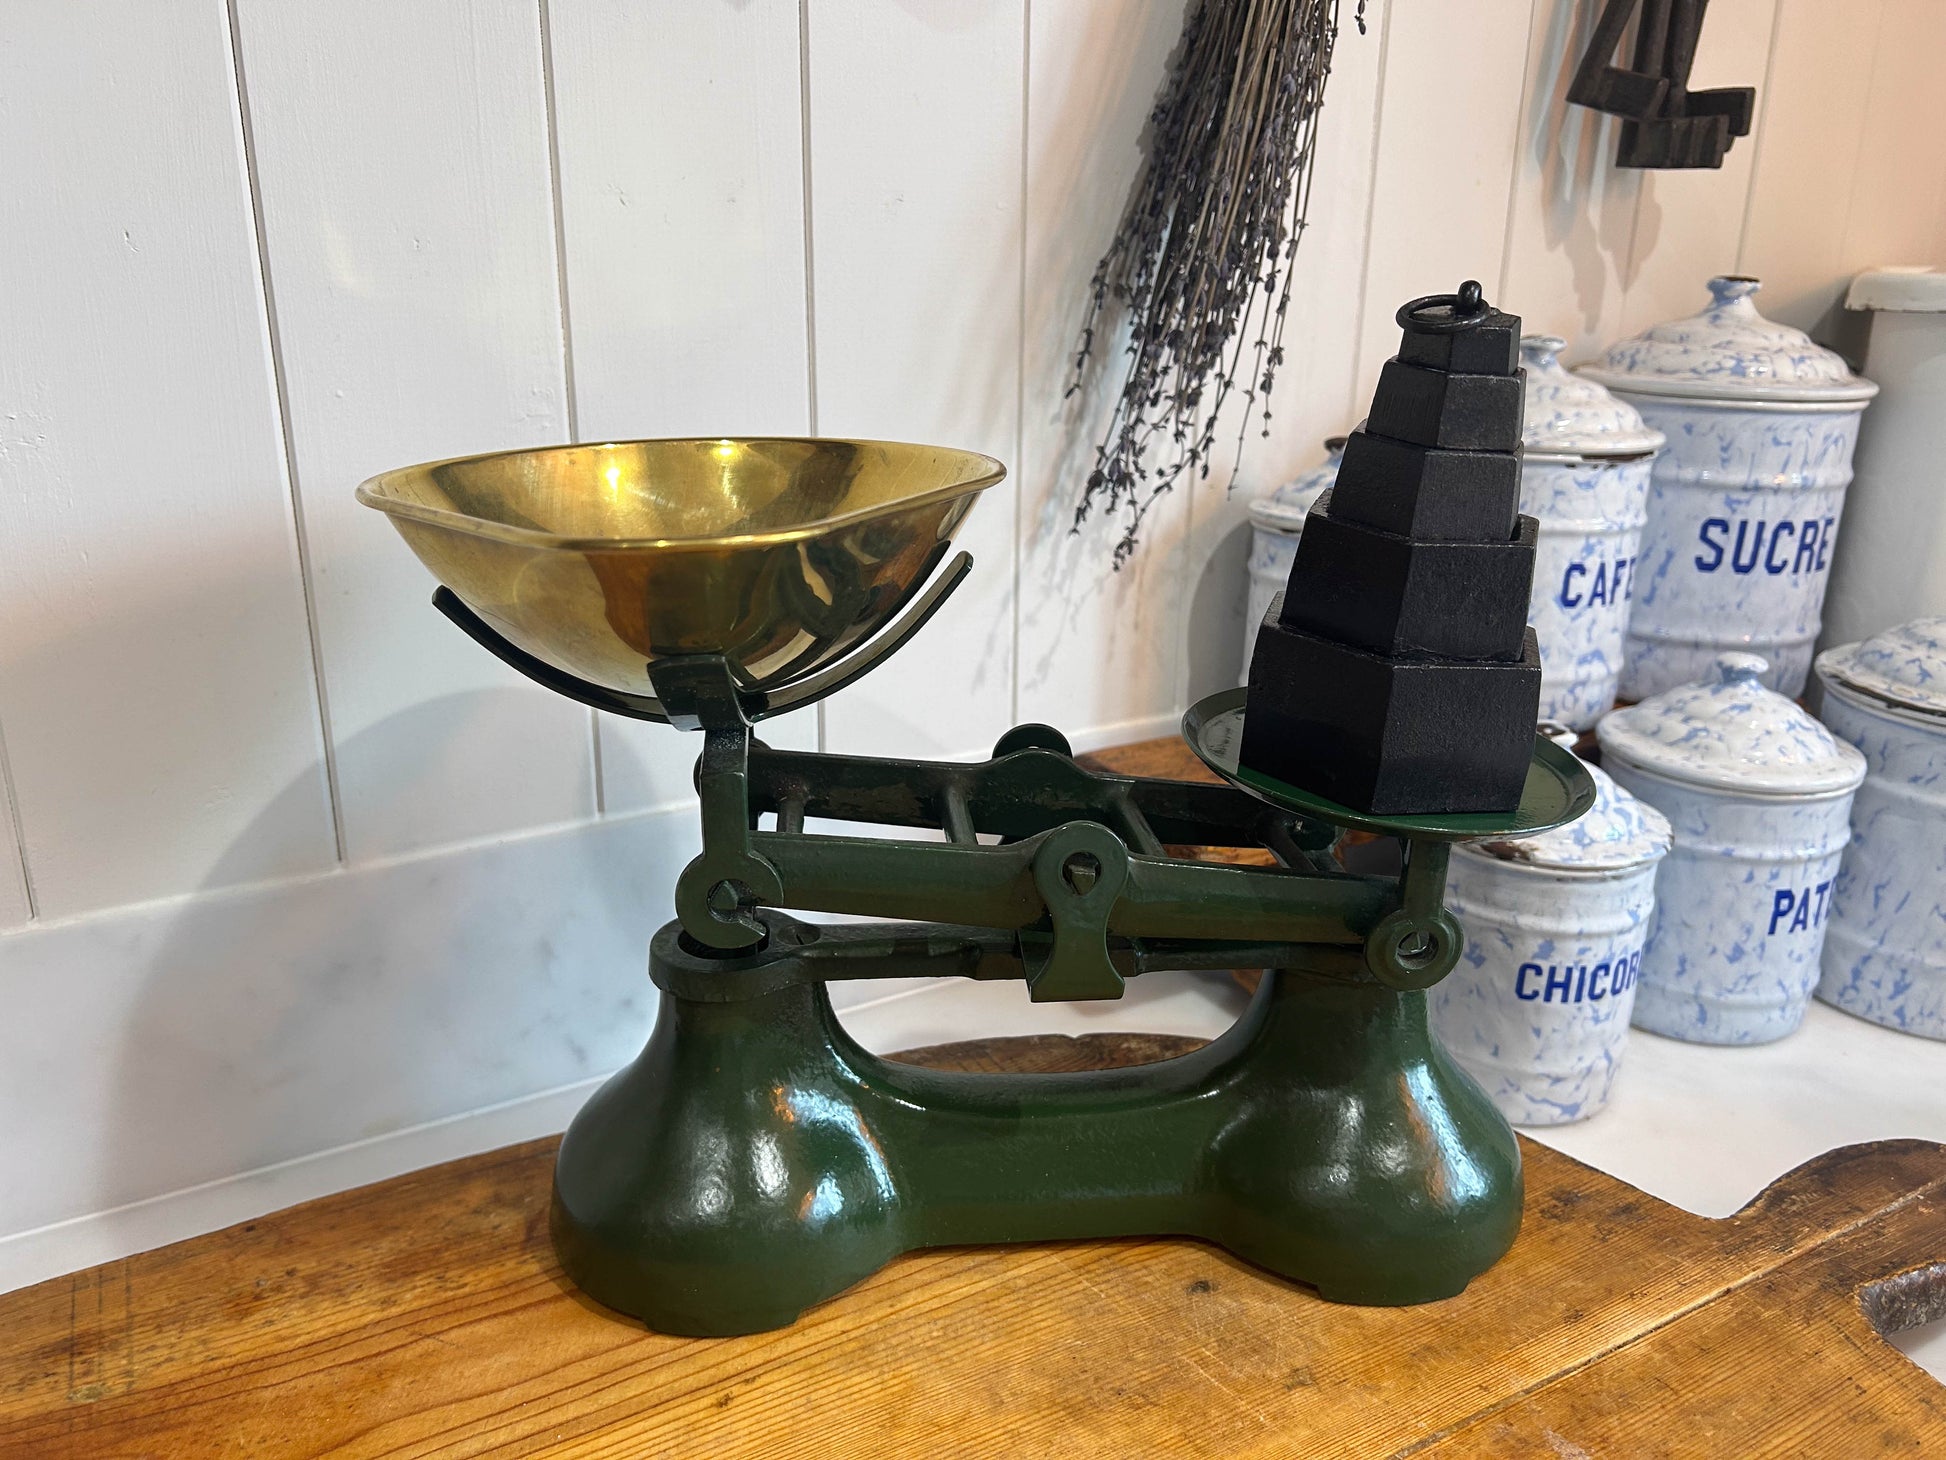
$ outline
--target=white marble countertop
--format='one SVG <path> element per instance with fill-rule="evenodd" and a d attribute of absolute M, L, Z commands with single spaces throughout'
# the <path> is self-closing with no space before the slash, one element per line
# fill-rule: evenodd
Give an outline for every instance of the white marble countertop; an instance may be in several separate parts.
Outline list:
<path fill-rule="evenodd" d="M 1700 1047 L 1633 1030 L 1616 1095 L 1602 1114 L 1572 1126 L 1527 1130 L 1530 1136 L 1683 1209 L 1712 1218 L 1732 1214 L 1783 1173 L 1832 1147 L 1877 1139 L 1916 1137 L 1946 1143 L 1946 1044 L 1897 1033 L 1814 1002 L 1803 1028 L 1784 1041 L 1756 1047 Z M 1115 1003 L 1033 1005 L 1020 984 L 948 980 L 849 1008 L 840 1017 L 858 1039 L 878 1052 L 1004 1034 L 1128 1031 L 1216 1036 L 1241 1013 L 1246 996 L 1225 977 L 1150 974 Z M 1898 1337 L 1898 1347 L 1946 1382 L 1946 1320 Z"/>

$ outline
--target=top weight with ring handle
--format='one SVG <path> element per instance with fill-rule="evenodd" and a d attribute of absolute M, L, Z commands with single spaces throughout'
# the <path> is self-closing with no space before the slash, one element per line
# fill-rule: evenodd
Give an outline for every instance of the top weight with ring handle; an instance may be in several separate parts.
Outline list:
<path fill-rule="evenodd" d="M 1507 813 L 1519 804 L 1529 770 L 1540 691 L 1539 647 L 1527 624 L 1537 541 L 1535 521 L 1518 513 L 1524 391 L 1516 351 L 1520 320 L 1487 304 L 1476 281 L 1468 280 L 1454 294 L 1417 299 L 1400 308 L 1401 349 L 1383 366 L 1367 419 L 1352 435 L 1335 486 L 1316 503 L 1293 556 L 1288 583 L 1257 630 L 1248 676 L 1251 708 L 1238 751 L 1243 767 L 1358 811 L 1381 815 Z"/>

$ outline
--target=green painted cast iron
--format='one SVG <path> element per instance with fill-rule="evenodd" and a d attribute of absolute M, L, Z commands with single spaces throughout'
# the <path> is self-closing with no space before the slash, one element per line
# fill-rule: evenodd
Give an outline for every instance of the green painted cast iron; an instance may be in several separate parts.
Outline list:
<path fill-rule="evenodd" d="M 1404 1305 L 1452 1296 L 1508 1249 L 1520 1224 L 1521 1165 L 1511 1128 L 1429 1034 L 1424 991 L 1452 969 L 1463 939 L 1442 898 L 1452 840 L 1538 831 L 1580 815 L 1594 791 L 1579 763 L 1540 740 L 1521 810 L 1503 819 L 1366 817 L 1236 769 L 1240 692 L 1210 698 L 1185 717 L 1185 738 L 1229 785 L 1137 779 L 1086 770 L 1049 726 L 1017 727 L 982 764 L 957 764 L 776 751 L 754 738 L 753 721 L 819 699 L 864 673 L 916 632 L 969 568 L 963 553 L 923 587 L 973 496 L 999 477 L 987 458 L 879 443 L 628 442 L 435 463 L 366 484 L 429 566 L 483 607 L 444 586 L 434 602 L 478 643 L 550 689 L 612 712 L 703 732 L 697 778 L 704 847 L 678 881 L 675 920 L 653 938 L 650 969 L 662 999 L 649 1044 L 572 1121 L 557 1161 L 551 1228 L 566 1271 L 594 1299 L 671 1334 L 730 1335 L 779 1327 L 908 1250 L 934 1245 L 1154 1234 L 1198 1236 L 1342 1302 Z M 940 975 L 1024 980 L 1033 1000 L 1109 999 L 1150 970 L 1271 969 L 1239 1025 L 1197 1053 L 1129 1070 L 1045 1075 L 950 1074 L 884 1062 L 855 1045 L 832 1016 L 829 980 Z M 1401 838 L 1405 859 L 1396 879 L 1341 872 L 1330 850 L 1349 824 Z M 812 819 L 938 830 L 933 842 L 806 832 Z M 1261 847 L 1278 866 L 1244 866 L 1171 857 L 1169 846 Z M 812 925 L 783 908 L 914 921 Z M 756 643 L 768 657 L 762 675 L 732 647 Z M 654 585 L 680 580 L 691 597 L 668 604 Z"/>
<path fill-rule="evenodd" d="M 585 1292 L 663 1332 L 724 1336 L 780 1327 L 914 1247 L 1145 1234 L 1201 1236 L 1341 1302 L 1412 1304 L 1452 1296 L 1508 1249 L 1520 1224 L 1519 1150 L 1504 1120 L 1429 1034 L 1424 993 L 1288 970 L 1268 975 L 1241 1023 L 1201 1051 L 1157 1064 L 1093 1073 L 1013 1076 L 929 1071 L 879 1060 L 856 1045 L 834 1019 L 823 983 L 831 964 L 791 941 L 809 926 L 774 917 L 767 951 L 720 967 L 683 951 L 672 928 L 657 935 L 651 965 L 664 998 L 645 1052 L 592 1099 L 568 1129 L 556 1171 L 551 1224 L 565 1271 Z M 929 927 L 863 930 L 870 940 L 913 945 L 902 957 L 860 948 L 906 973 L 959 971 L 975 957 Z M 725 973 L 747 982 L 737 998 L 698 997 Z"/>

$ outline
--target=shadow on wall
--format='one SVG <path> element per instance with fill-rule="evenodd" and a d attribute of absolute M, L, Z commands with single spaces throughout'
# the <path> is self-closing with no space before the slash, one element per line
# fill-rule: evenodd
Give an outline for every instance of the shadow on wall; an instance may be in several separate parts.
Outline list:
<path fill-rule="evenodd" d="M 1248 667 L 1244 660 L 1244 622 L 1248 604 L 1248 563 L 1253 531 L 1247 520 L 1237 524 L 1213 544 L 1196 568 L 1196 577 L 1187 594 L 1187 694 L 1190 702 L 1243 683 Z"/>
<path fill-rule="evenodd" d="M 319 742 L 312 662 L 294 560 L 288 573 L 237 571 L 263 547 L 260 540 L 226 534 L 222 521 L 194 520 L 144 501 L 113 534 L 99 534 L 71 575 L 51 581 L 42 562 L 13 564 L 0 577 L 0 618 L 8 627 L 0 655 L 0 712 L 42 917 L 64 918 L 231 879 L 252 880 L 309 873 L 333 866 L 335 850 Z M 275 815 L 251 814 L 233 788 L 266 789 L 289 780 Z"/>
<path fill-rule="evenodd" d="M 88 1024 L 111 1027 L 112 1087 L 100 1129 L 81 1132 L 101 1153 L 80 1210 L 100 1210 L 601 1075 L 631 1058 L 646 1037 L 655 1001 L 643 967 L 648 937 L 666 916 L 665 890 L 693 849 L 690 815 L 583 825 L 189 900 L 131 971 L 127 1005 L 111 1014 L 84 993 L 70 1009 L 76 1046 L 86 1047 Z M 427 702 L 367 732 L 396 742 L 496 710 L 499 689 Z M 208 880 L 219 887 L 249 873 L 225 860 Z M 272 821 L 288 812 L 274 801 L 257 818 Z M 244 835 L 235 855 L 247 858 L 254 838 Z"/>
<path fill-rule="evenodd" d="M 1588 43 L 1599 6 L 1563 3 L 1551 6 L 1537 66 L 1547 105 L 1535 108 L 1524 143 L 1536 167 L 1540 181 L 1545 244 L 1568 261 L 1580 330 L 1586 336 L 1601 329 L 1610 291 L 1624 291 L 1631 281 L 1632 258 L 1646 257 L 1652 249 L 1660 218 L 1652 187 L 1643 188 L 1641 171 L 1618 169 L 1613 162 L 1620 125 L 1612 117 L 1566 101 L 1566 91 Z M 1563 321 L 1536 321 L 1532 324 L 1567 334 Z M 1595 340 L 1570 340 L 1576 351 Z M 1510 275 L 1510 287 L 1517 289 L 1521 280 Z M 1637 217 L 1638 190 L 1642 195 L 1641 217 Z M 1517 296 L 1507 306 L 1518 311 Z"/>
<path fill-rule="evenodd" d="M 1185 484 L 1160 500 L 1143 525 L 1140 548 L 1118 573 L 1113 552 L 1126 527 L 1123 517 L 1097 509 L 1077 525 L 1075 517 L 1119 388 L 1130 334 L 1126 321 L 1109 312 L 1112 334 L 1096 339 L 1083 387 L 1070 396 L 1076 348 L 1091 305 L 1090 280 L 1125 211 L 1143 159 L 1137 140 L 1183 26 L 1181 2 L 1138 7 L 1097 7 L 1086 12 L 1085 36 L 1068 35 L 1036 57 L 1036 97 L 1058 96 L 1056 115 L 1035 117 L 1029 156 L 1026 286 L 1021 479 L 1021 688 L 1023 704 L 1074 703 L 1106 724 L 1145 718 L 1169 707 L 1177 696 L 1182 593 L 1191 492 Z M 1080 671 L 1096 674 L 1099 682 L 1083 692 L 1063 681 Z M 1084 669 L 1075 650 L 1079 641 L 1090 651 Z"/>

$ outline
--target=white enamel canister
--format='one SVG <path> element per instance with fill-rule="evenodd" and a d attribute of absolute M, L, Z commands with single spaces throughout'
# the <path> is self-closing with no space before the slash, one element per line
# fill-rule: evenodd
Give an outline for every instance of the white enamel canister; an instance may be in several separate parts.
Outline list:
<path fill-rule="evenodd" d="M 1918 620 L 1859 643 L 1829 650 L 1817 659 L 1826 725 L 1862 752 L 1869 769 L 1851 809 L 1852 838 L 1837 881 L 1818 997 L 1866 1020 L 1946 1041 L 1946 621 L 1945 617 Z"/>
<path fill-rule="evenodd" d="M 1273 596 L 1285 590 L 1305 518 L 1320 495 L 1335 483 L 1346 438 L 1334 437 L 1325 440 L 1326 460 L 1250 503 L 1247 509 L 1253 529 L 1249 566 L 1249 595 L 1246 615 L 1243 664 L 1246 677 L 1260 626 Z"/>
<path fill-rule="evenodd" d="M 1656 868 L 1672 844 L 1669 824 L 1660 814 L 1591 767 L 1598 791 L 1595 805 L 1577 821 L 1537 837 L 1459 846 L 1449 866 L 1448 904 L 1466 931 L 1466 944 L 1458 965 L 1430 994 L 1434 1025 L 1442 1041 L 1513 1124 L 1556 1125 L 1588 1118 L 1606 1105 L 1620 1067 L 1654 900 Z"/>
<path fill-rule="evenodd" d="M 1790 700 L 1762 685 L 1767 666 L 1758 655 L 1720 654 L 1709 677 L 1606 715 L 1596 727 L 1605 767 L 1617 782 L 1664 813 L 1675 841 L 1657 876 L 1657 911 L 1642 962 L 1633 1021 L 1638 1028 L 1698 1043 L 1753 1044 L 1779 1039 L 1797 1029 L 1816 983 L 1854 793 L 1865 774 L 1865 758 Z"/>
<path fill-rule="evenodd" d="M 1540 529 L 1529 621 L 1537 633 L 1542 665 L 1540 718 L 1585 731 L 1616 702 L 1622 669 L 1631 590 L 1644 523 L 1652 460 L 1665 439 L 1633 408 L 1595 382 L 1569 373 L 1558 361 L 1566 342 L 1552 336 L 1527 336 L 1520 343 L 1526 379 L 1521 511 L 1536 518 Z"/>
<path fill-rule="evenodd" d="M 1801 693 L 1809 670 L 1862 411 L 1878 388 L 1800 331 L 1765 320 L 1752 303 L 1758 280 L 1723 276 L 1709 281 L 1712 303 L 1699 315 L 1657 326 L 1615 346 L 1581 372 L 1632 404 L 1669 442 L 1654 462 L 1620 693 L 1624 699 L 1644 699 L 1705 675 L 1720 651 L 1754 651 L 1769 661 L 1763 682 L 1791 697 Z"/>

